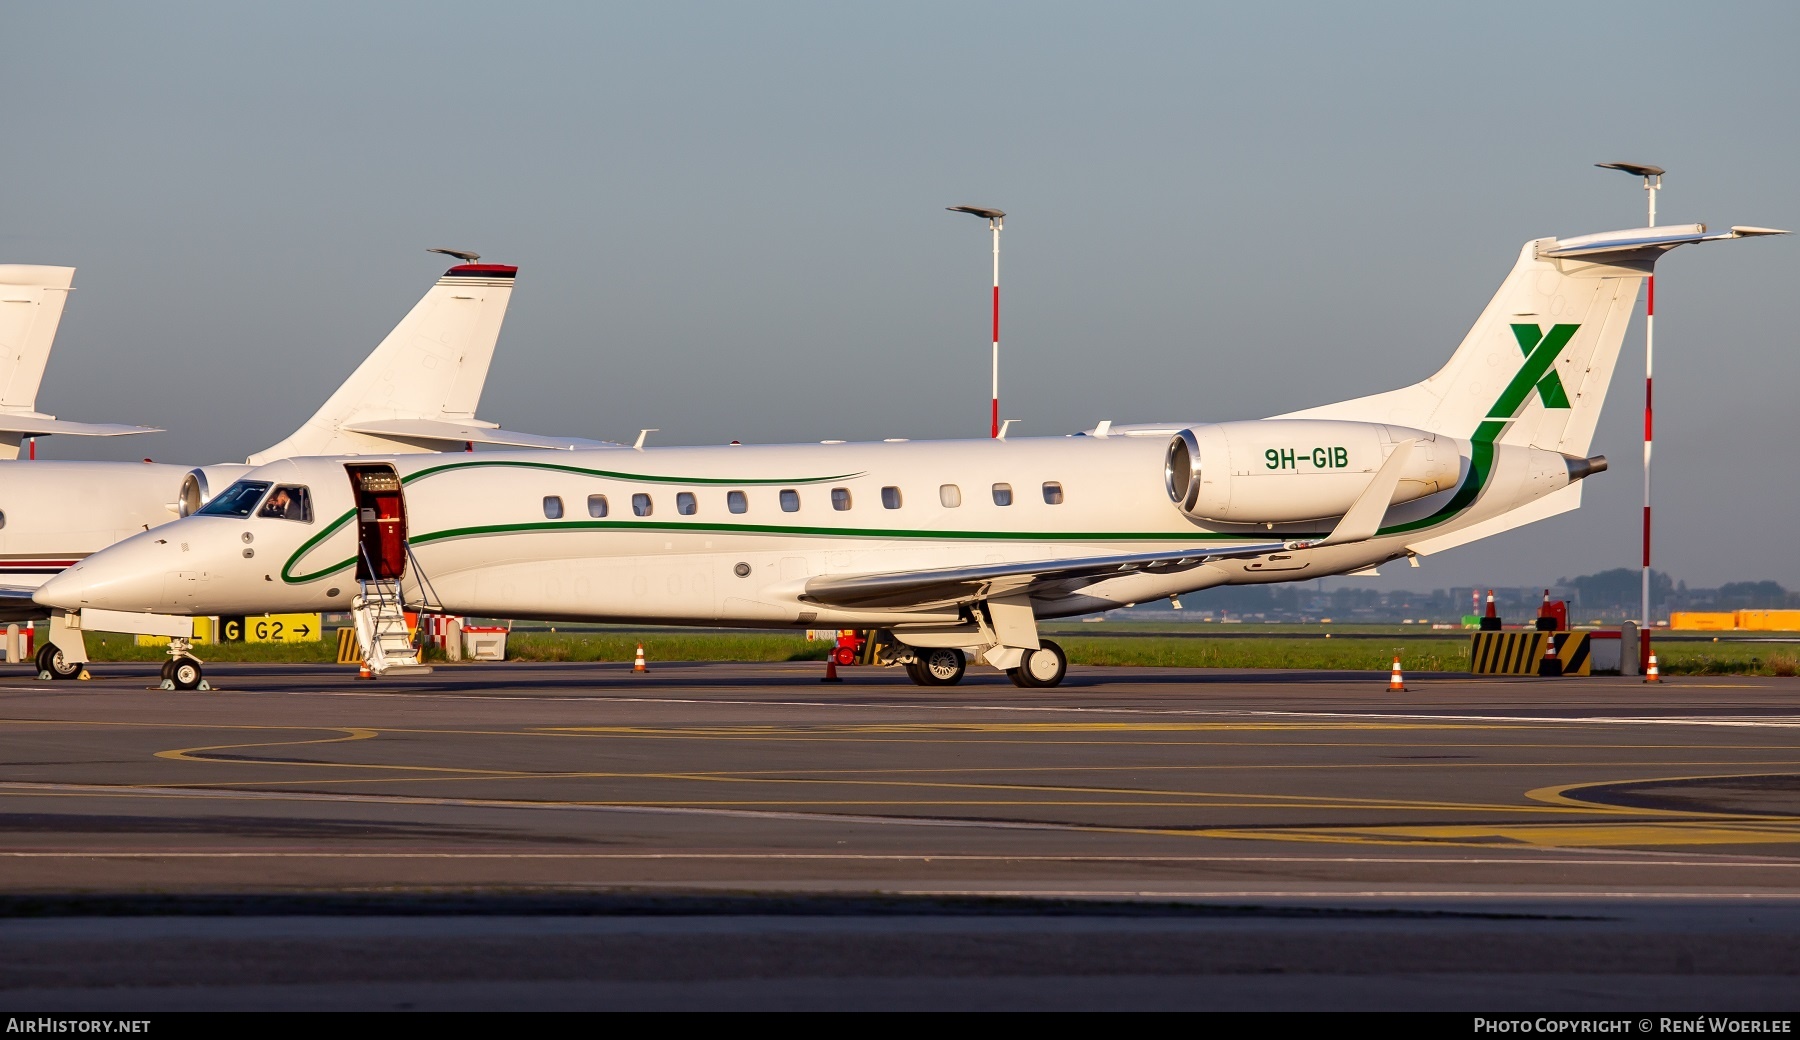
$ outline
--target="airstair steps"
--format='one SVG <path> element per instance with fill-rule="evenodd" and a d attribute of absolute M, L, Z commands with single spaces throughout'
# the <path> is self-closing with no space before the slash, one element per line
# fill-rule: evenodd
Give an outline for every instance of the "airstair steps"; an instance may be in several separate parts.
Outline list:
<path fill-rule="evenodd" d="M 361 581 L 361 594 L 353 598 L 351 613 L 361 652 L 372 673 L 377 675 L 398 671 L 414 674 L 429 673 L 432 669 L 420 660 L 419 652 L 408 629 L 404 603 L 398 579 Z"/>

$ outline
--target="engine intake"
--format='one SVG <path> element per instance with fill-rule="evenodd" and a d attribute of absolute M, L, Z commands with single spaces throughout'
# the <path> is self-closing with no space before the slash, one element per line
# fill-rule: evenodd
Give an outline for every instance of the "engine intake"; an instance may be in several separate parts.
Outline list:
<path fill-rule="evenodd" d="M 1174 435 L 1165 457 L 1165 484 L 1172 501 L 1194 518 L 1231 523 L 1274 523 L 1316 520 L 1343 515 L 1369 484 L 1396 444 L 1407 439 L 1416 442 L 1391 503 L 1409 502 L 1455 487 L 1462 474 L 1466 447 L 1459 441 L 1423 431 L 1381 424 L 1325 420 L 1262 420 L 1195 426 Z"/>

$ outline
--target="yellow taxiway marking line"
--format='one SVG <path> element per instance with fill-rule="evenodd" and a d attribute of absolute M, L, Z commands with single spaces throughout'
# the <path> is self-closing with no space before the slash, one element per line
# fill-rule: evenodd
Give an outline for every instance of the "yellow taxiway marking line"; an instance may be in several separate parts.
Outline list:
<path fill-rule="evenodd" d="M 1491 847 L 1499 842 L 1545 848 L 1576 848 L 1689 845 L 1800 844 L 1800 820 L 1788 820 L 1784 826 L 1744 824 L 1732 825 L 1701 821 L 1672 821 L 1606 824 L 1587 823 L 1569 824 L 1451 825 L 1428 827 L 1382 825 L 1349 828 L 1263 829 L 1208 828 L 1198 832 L 1214 838 L 1253 838 L 1262 840 L 1389 845 L 1451 844 Z"/>
<path fill-rule="evenodd" d="M 262 764 L 262 760 L 247 760 L 239 758 L 222 759 L 203 757 L 200 753 L 269 747 L 288 747 L 302 745 L 325 744 L 372 739 L 379 735 L 377 730 L 362 728 L 345 728 L 337 731 L 341 736 L 303 740 L 216 745 L 160 751 L 155 753 L 154 757 L 178 761 L 201 762 L 229 761 Z"/>
<path fill-rule="evenodd" d="M 1418 731 L 1515 729 L 1520 727 L 1486 724 L 1477 725 L 1363 722 L 1327 723 L 1072 722 L 1068 723 L 897 723 L 831 724 L 795 727 L 775 724 L 720 727 L 591 726 L 541 727 L 540 732 L 598 735 L 709 737 L 792 737 L 870 734 L 1052 733 L 1278 732 L 1285 731 Z"/>
<path fill-rule="evenodd" d="M 0 859 L 380 859 L 648 861 L 710 861 L 937 862 L 1167 864 L 1225 864 L 1517 865 L 1517 857 L 1343 856 L 1301 856 L 1033 855 L 938 853 L 886 854 L 760 852 L 755 853 L 440 851 L 435 850 L 359 851 L 344 849 L 204 850 L 200 849 L 110 849 L 0 851 Z M 1561 860 L 1538 855 L 1529 861 L 1534 865 L 1591 866 L 1719 867 L 1722 858 L 1683 854 L 1648 853 L 1618 857 L 1585 855 Z M 1734 856 L 1724 861 L 1733 867 L 1800 869 L 1800 861 L 1762 856 Z M 1800 899 L 1800 893 L 1774 893 L 1773 897 Z"/>
<path fill-rule="evenodd" d="M 605 801 L 536 801 L 490 798 L 416 797 L 372 794 L 170 789 L 0 782 L 7 793 L 377 804 L 417 806 L 641 813 L 968 829 L 1041 830 L 1189 838 L 1425 847 L 1509 848 L 1524 851 L 1561 848 L 1617 848 L 1628 845 L 1774 844 L 1800 842 L 1800 819 L 1781 827 L 1699 821 L 1654 823 L 1541 825 L 1530 824 L 1414 826 L 1402 825 L 1300 829 L 1228 827 L 1196 828 L 1145 827 L 1050 821 L 972 819 L 953 817 L 857 814 L 718 806 L 636 804 Z"/>
<path fill-rule="evenodd" d="M 36 719 L 0 719 L 0 726 L 12 725 L 40 727 L 225 730 L 257 732 L 341 732 L 347 729 L 373 728 L 381 733 L 436 736 L 553 737 L 629 737 L 710 738 L 713 731 L 704 727 L 693 730 L 641 727 L 529 727 L 513 730 L 426 728 L 417 727 L 220 724 L 177 722 L 161 723 Z M 1039 741 L 1025 744 L 1015 741 L 999 741 L 1007 747 L 1063 744 L 1138 747 L 1316 748 L 1347 747 L 1359 748 L 1517 750 L 1697 750 L 1786 751 L 1800 749 L 1800 744 L 1584 743 L 1554 744 L 1499 741 L 1487 743 L 1428 743 L 1373 741 L 1296 741 L 1290 742 L 1184 741 L 1162 742 L 1113 741 Z M 753 733 L 740 727 L 726 733 L 804 739 L 832 731 L 827 728 L 769 726 Z M 1367 729 L 1448 728 L 1516 732 L 1534 728 L 1518 725 L 1450 727 L 1390 727 L 1378 725 Z M 895 743 L 991 743 L 983 741 L 902 740 Z M 822 739 L 851 734 L 852 730 L 842 730 Z M 1244 732 L 1267 732 L 1261 726 Z"/>
<path fill-rule="evenodd" d="M 1777 773 L 1724 774 L 1620 779 L 1546 786 L 1526 792 L 1526 797 L 1550 804 L 1578 808 L 1602 804 L 1571 797 L 1571 793 L 1587 789 L 1635 787 L 1709 781 L 1729 781 L 1769 777 L 1793 777 L 1800 773 L 1800 769 L 1791 769 Z M 1634 810 L 1645 814 L 1666 813 L 1677 815 L 1694 815 L 1676 810 L 1661 810 L 1642 808 Z M 1740 818 L 1757 818 L 1756 814 L 1746 814 Z"/>

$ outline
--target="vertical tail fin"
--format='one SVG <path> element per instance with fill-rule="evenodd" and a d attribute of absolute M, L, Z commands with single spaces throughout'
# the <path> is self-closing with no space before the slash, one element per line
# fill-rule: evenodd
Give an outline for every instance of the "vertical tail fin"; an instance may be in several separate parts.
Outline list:
<path fill-rule="evenodd" d="M 450 268 L 312 417 L 289 437 L 246 460 L 254 465 L 292 456 L 361 453 L 426 452 L 480 437 L 441 437 L 430 425 L 493 428 L 474 417 L 514 284 L 517 267 L 469 263 Z"/>
<path fill-rule="evenodd" d="M 1640 285 L 1663 253 L 1680 245 L 1779 232 L 1751 227 L 1708 235 L 1703 224 L 1625 230 L 1565 239 L 1546 238 L 1525 243 L 1514 267 L 1447 364 L 1427 380 L 1394 391 L 1293 413 L 1282 418 L 1328 418 L 1390 423 L 1487 443 L 1515 443 L 1586 457 Z"/>
<path fill-rule="evenodd" d="M 0 265 L 0 410 L 33 412 L 39 387 L 72 284 L 75 268 L 27 265 Z"/>
<path fill-rule="evenodd" d="M 52 434 L 95 436 L 113 436 L 160 431 L 151 428 L 117 424 L 97 424 L 60 420 L 36 411 L 36 399 L 72 284 L 75 268 L 32 265 L 0 265 L 0 459 L 16 459 L 25 437 Z"/>

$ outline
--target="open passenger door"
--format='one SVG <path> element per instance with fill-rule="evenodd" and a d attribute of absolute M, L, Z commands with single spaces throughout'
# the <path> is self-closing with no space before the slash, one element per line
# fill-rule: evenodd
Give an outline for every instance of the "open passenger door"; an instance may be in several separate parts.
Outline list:
<path fill-rule="evenodd" d="M 357 511 L 359 551 L 356 576 L 360 582 L 396 580 L 404 576 L 407 556 L 407 530 L 404 501 L 400 479 L 392 464 L 347 464 L 346 469 L 352 485 Z"/>

